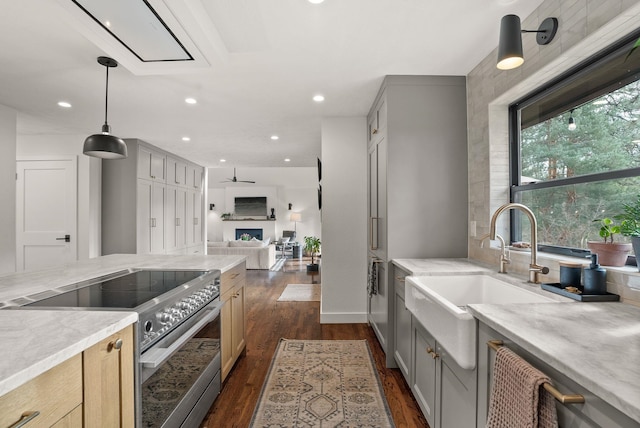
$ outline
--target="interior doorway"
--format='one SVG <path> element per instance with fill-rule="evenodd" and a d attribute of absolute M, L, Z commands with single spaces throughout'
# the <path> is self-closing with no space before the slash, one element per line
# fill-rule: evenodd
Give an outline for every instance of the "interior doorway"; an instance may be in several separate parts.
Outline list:
<path fill-rule="evenodd" d="M 77 260 L 77 158 L 73 156 L 67 158 L 17 160 L 16 195 L 16 270 L 20 271 L 44 268 Z"/>

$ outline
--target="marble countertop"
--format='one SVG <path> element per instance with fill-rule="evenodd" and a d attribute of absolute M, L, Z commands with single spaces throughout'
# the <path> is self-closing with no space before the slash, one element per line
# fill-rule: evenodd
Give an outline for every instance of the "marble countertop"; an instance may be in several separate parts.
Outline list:
<path fill-rule="evenodd" d="M 469 305 L 470 312 L 478 319 L 526 350 L 555 368 L 617 409 L 640 422 L 640 308 L 622 303 L 587 303 L 575 304 L 553 303 L 527 304 L 525 311 L 521 305 L 495 305 L 481 304 Z"/>
<path fill-rule="evenodd" d="M 76 355 L 114 333 L 137 321 L 138 315 L 133 312 L 93 311 L 10 310 L 0 311 L 0 370 L 0 396 L 18 387 L 71 357 Z"/>
<path fill-rule="evenodd" d="M 125 254 L 116 254 L 80 261 L 74 262 L 58 267 L 48 269 L 8 274 L 0 277 L 0 308 L 4 306 L 15 306 L 12 300 L 75 283 L 131 268 L 176 269 L 211 270 L 218 269 L 224 272 L 231 269 L 245 260 L 247 256 L 235 255 L 150 255 Z"/>

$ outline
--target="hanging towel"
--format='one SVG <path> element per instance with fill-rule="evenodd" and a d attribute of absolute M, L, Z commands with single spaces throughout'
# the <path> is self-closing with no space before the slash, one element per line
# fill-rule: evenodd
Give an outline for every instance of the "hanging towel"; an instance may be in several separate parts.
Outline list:
<path fill-rule="evenodd" d="M 377 265 L 376 261 L 372 257 L 368 271 L 368 282 L 367 287 L 368 295 L 371 296 L 376 295 L 378 290 L 377 281 Z"/>
<path fill-rule="evenodd" d="M 558 424 L 554 397 L 542 387 L 543 383 L 551 382 L 547 376 L 532 366 L 506 347 L 500 347 L 497 351 L 494 366 L 494 379 L 491 394 L 486 428 L 557 428 Z"/>

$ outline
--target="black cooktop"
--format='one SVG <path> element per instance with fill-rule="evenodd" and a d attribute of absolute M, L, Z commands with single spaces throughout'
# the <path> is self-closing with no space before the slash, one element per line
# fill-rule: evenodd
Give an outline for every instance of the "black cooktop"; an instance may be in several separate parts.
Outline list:
<path fill-rule="evenodd" d="M 118 308 L 134 308 L 171 290 L 207 273 L 203 271 L 163 271 L 143 270 L 125 274 L 125 275 L 98 282 L 89 282 L 87 286 L 76 289 L 26 305 L 24 306 L 69 307 Z"/>

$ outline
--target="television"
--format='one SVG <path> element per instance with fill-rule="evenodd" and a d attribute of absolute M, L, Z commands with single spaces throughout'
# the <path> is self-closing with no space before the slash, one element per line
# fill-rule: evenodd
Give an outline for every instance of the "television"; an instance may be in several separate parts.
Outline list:
<path fill-rule="evenodd" d="M 240 216 L 267 216 L 267 197 L 235 197 L 235 205 L 234 207 L 235 215 Z"/>

